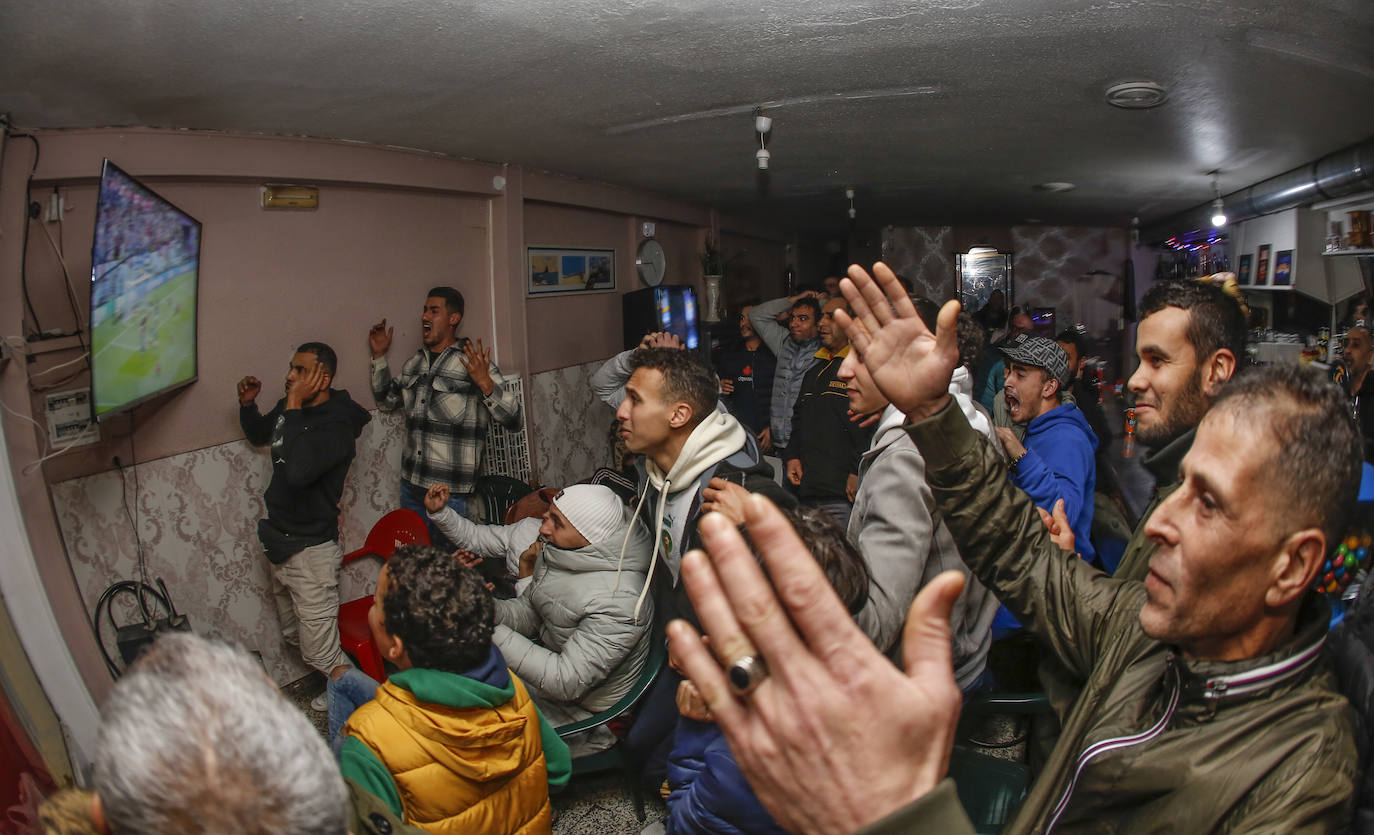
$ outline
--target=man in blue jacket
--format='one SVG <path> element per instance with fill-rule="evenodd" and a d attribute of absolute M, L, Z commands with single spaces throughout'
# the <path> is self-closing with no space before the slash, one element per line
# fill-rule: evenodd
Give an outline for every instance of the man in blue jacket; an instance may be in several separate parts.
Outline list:
<path fill-rule="evenodd" d="M 1090 563 L 1097 557 L 1089 538 L 1093 514 L 1093 497 L 1096 479 L 1095 452 L 1099 442 L 1077 405 L 1062 403 L 1060 393 L 1069 376 L 1068 356 L 1058 344 L 1044 337 L 1023 336 L 1001 349 L 1010 366 L 1003 392 L 1012 422 L 1026 426 L 1024 441 L 1018 440 L 1011 428 L 996 428 L 1008 456 L 1011 481 L 1030 496 L 1036 505 L 1052 512 L 1057 501 L 1063 500 L 1065 517 L 1069 520 L 1079 554 Z"/>

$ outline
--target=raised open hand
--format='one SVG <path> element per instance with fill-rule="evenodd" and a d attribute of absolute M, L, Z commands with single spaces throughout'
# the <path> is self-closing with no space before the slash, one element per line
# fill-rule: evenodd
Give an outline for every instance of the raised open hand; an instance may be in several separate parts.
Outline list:
<path fill-rule="evenodd" d="M 841 290 L 854 312 L 853 318 L 842 310 L 835 311 L 834 318 L 845 330 L 879 389 L 889 400 L 913 420 L 919 420 L 940 410 L 949 399 L 948 386 L 958 360 L 956 325 L 960 306 L 957 301 L 948 301 L 940 311 L 936 333 L 932 333 L 921 320 L 906 292 L 889 267 L 878 261 L 871 276 L 856 264 L 849 268 L 848 277 L 841 282 Z"/>
<path fill-rule="evenodd" d="M 862 633 L 785 517 L 764 498 L 752 494 L 746 504 L 747 526 L 768 573 L 767 577 L 735 526 L 717 513 L 704 516 L 699 528 L 709 555 L 693 550 L 682 561 L 682 576 L 710 642 L 709 646 L 682 620 L 669 624 L 670 648 L 724 733 L 739 764 L 763 804 L 788 832 L 848 833 L 874 822 L 931 790 L 946 772 L 961 700 L 952 672 L 948 615 L 965 582 L 958 572 L 944 572 L 925 586 L 911 608 L 903 639 L 906 673 L 896 668 Z M 725 669 L 748 655 L 762 658 L 768 672 L 747 696 L 733 692 Z"/>
<path fill-rule="evenodd" d="M 490 373 L 492 350 L 484 347 L 480 339 L 475 342 L 467 339 L 463 344 L 463 356 L 460 358 L 471 380 L 485 395 L 489 395 L 494 389 L 494 382 Z"/>

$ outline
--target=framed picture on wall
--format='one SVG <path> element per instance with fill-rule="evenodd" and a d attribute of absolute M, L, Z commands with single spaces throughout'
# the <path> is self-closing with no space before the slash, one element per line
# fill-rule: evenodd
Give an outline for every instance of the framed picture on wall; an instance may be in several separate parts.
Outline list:
<path fill-rule="evenodd" d="M 1268 272 L 1271 249 L 1271 245 L 1266 244 L 1259 247 L 1256 259 L 1255 277 L 1254 286 L 1267 286 L 1269 282 Z"/>
<path fill-rule="evenodd" d="M 1237 283 L 1242 286 L 1251 284 L 1251 276 L 1252 256 L 1248 253 L 1240 256 L 1238 264 L 1237 275 Z"/>
<path fill-rule="evenodd" d="M 612 292 L 616 289 L 615 266 L 615 252 L 611 249 L 527 246 L 527 296 L 538 296 L 571 293 L 593 293 Z"/>
<path fill-rule="evenodd" d="M 1273 276 L 1273 286 L 1292 286 L 1292 250 L 1278 251 L 1275 256 Z"/>

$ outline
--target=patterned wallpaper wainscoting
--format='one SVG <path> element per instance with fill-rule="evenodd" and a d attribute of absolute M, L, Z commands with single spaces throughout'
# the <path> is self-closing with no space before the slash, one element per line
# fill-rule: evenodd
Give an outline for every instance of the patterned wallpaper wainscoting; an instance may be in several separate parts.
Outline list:
<path fill-rule="evenodd" d="M 615 411 L 596 398 L 590 388 L 590 378 L 604 363 L 605 359 L 532 375 L 528 402 L 530 411 L 529 424 L 534 435 L 533 464 L 535 480 L 546 486 L 564 486 L 591 476 L 597 468 L 611 465 L 609 429 Z"/>
<path fill-rule="evenodd" d="M 150 583 L 163 577 L 178 611 L 189 616 L 194 631 L 231 640 L 261 653 L 268 673 L 280 684 L 292 681 L 308 673 L 297 652 L 282 641 L 270 589 L 267 563 L 256 535 L 256 523 L 265 513 L 262 495 L 270 478 L 268 451 L 237 441 L 139 464 L 136 468 L 138 528 Z M 123 501 L 119 472 L 106 472 L 53 484 L 52 494 L 69 558 L 88 610 L 92 612 L 102 592 L 113 582 L 138 578 L 137 549 Z M 342 498 L 341 543 L 345 551 L 360 547 L 372 525 L 386 512 L 398 506 L 402 428 L 401 414 L 376 412 L 359 439 Z M 369 559 L 356 561 L 340 573 L 340 597 L 345 602 L 373 592 L 378 561 Z M 135 503 L 135 471 L 125 468 L 125 484 L 130 508 Z"/>
<path fill-rule="evenodd" d="M 1120 316 L 1120 289 L 1123 267 L 1128 252 L 1126 230 L 1118 228 L 1087 227 L 1013 226 L 1015 296 L 1017 304 L 1054 307 L 1056 311 L 1056 328 L 1060 329 L 1076 322 L 1085 322 L 1094 335 L 1100 335 L 1107 330 L 1109 318 Z M 1106 276 L 1088 276 L 1094 270 L 1105 271 Z"/>
<path fill-rule="evenodd" d="M 1124 229 L 1095 227 L 1011 226 L 1015 304 L 1055 307 L 1058 328 L 1074 322 L 1086 322 L 1095 335 L 1107 331 L 1110 320 L 1120 315 L 1120 282 L 1127 251 L 1127 235 Z M 888 227 L 883 230 L 882 254 L 887 265 L 912 281 L 915 289 L 940 302 L 954 296 L 953 227 Z M 1087 275 L 1097 269 L 1108 275 Z"/>
<path fill-rule="evenodd" d="M 938 302 L 954 297 L 954 271 L 952 227 L 887 227 L 883 230 L 882 255 L 884 262 L 898 274 L 911 281 L 914 290 Z"/>

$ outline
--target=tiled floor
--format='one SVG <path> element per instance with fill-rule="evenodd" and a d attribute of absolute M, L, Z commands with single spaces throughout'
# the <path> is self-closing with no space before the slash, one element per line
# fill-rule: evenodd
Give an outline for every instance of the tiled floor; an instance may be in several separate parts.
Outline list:
<path fill-rule="evenodd" d="M 554 835 L 634 835 L 665 816 L 666 810 L 661 800 L 656 797 L 646 798 L 646 819 L 642 823 L 636 818 L 632 802 L 620 776 L 614 772 L 575 778 L 565 790 L 553 798 L 553 805 L 557 816 L 553 828 Z"/>
<path fill-rule="evenodd" d="M 315 696 L 324 691 L 325 683 L 323 675 L 317 672 L 311 672 L 310 674 L 281 688 L 281 692 L 289 698 L 310 720 L 322 737 L 327 739 L 328 729 L 328 718 L 326 713 L 312 710 L 309 705 L 311 701 Z"/>

